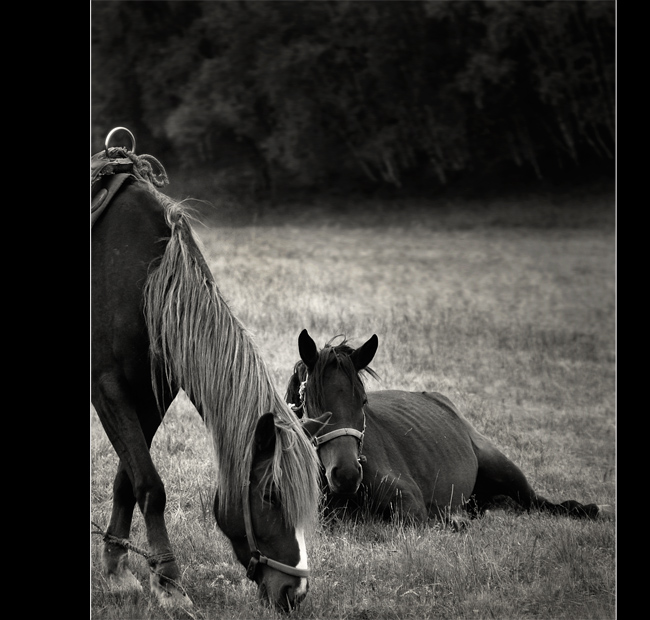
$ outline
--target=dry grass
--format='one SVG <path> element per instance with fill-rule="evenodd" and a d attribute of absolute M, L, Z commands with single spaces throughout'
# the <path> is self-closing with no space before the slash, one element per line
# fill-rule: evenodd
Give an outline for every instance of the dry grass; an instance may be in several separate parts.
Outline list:
<path fill-rule="evenodd" d="M 256 225 L 200 228 L 206 259 L 232 308 L 252 332 L 282 394 L 297 355 L 297 335 L 306 326 L 319 345 L 343 331 L 358 345 L 376 332 L 381 345 L 372 366 L 382 378 L 367 387 L 437 390 L 445 394 L 523 470 L 537 491 L 552 500 L 575 499 L 612 505 L 615 501 L 615 343 L 614 236 L 610 196 L 576 210 L 551 200 L 481 210 L 475 205 L 456 205 L 423 215 L 417 206 L 397 216 L 387 210 L 359 210 L 350 228 L 313 205 L 294 218 L 265 218 Z M 519 516 L 495 511 L 460 534 L 429 527 L 376 524 L 322 524 L 310 540 L 311 592 L 295 617 L 367 620 L 371 618 L 498 618 L 593 619 L 615 617 L 615 523 L 588 523 L 533 514 Z M 183 396 L 176 400 L 154 442 L 153 453 L 168 492 L 167 521 L 197 618 L 276 618 L 275 612 L 262 608 L 211 515 L 212 478 L 209 445 L 200 419 Z M 145 562 L 136 556 L 130 560 L 145 589 L 141 596 L 121 598 L 107 592 L 99 569 L 100 544 L 92 540 L 92 617 L 99 619 L 190 617 L 180 610 L 168 615 L 151 600 Z M 91 416 L 92 519 L 107 524 L 116 458 L 93 412 Z M 134 544 L 145 546 L 142 518 L 136 515 L 132 537 Z"/>

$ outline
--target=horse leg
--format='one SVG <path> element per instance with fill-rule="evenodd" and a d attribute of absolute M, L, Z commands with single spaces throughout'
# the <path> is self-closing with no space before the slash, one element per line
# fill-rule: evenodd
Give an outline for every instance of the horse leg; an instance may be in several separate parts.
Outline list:
<path fill-rule="evenodd" d="M 147 431 L 146 435 L 140 422 L 135 404 L 137 400 L 125 379 L 118 373 L 104 374 L 98 381 L 93 397 L 98 415 L 109 438 L 120 459 L 120 465 L 114 486 L 114 496 L 118 499 L 114 508 L 108 533 L 117 536 L 128 532 L 135 502 L 139 506 L 144 519 L 150 553 L 148 561 L 151 572 L 150 581 L 152 590 L 162 605 L 191 605 L 191 601 L 184 593 L 179 583 L 180 572 L 173 554 L 164 518 L 166 499 L 164 486 L 151 459 L 149 448 L 157 424 Z M 119 564 L 125 567 L 126 554 L 114 553 L 114 544 L 106 542 L 104 556 L 104 566 L 120 574 Z M 157 411 L 151 411 L 159 418 Z"/>
<path fill-rule="evenodd" d="M 118 538 L 125 539 L 129 538 L 136 499 L 130 477 L 124 463 L 120 460 L 113 486 L 113 502 L 111 518 L 108 529 L 108 533 Z M 130 570 L 128 563 L 128 550 L 116 543 L 106 541 L 102 558 L 104 571 L 113 590 L 134 590 L 143 591 L 140 583 Z M 149 449 L 162 419 L 158 413 L 150 417 L 151 423 L 142 425 L 143 432 Z M 170 403 L 173 397 L 171 396 L 164 401 Z"/>
<path fill-rule="evenodd" d="M 428 512 L 421 491 L 417 485 L 413 484 L 409 484 L 402 487 L 398 486 L 398 498 L 395 503 L 397 507 L 396 514 L 407 522 L 417 524 L 426 522 L 428 518 Z"/>
<path fill-rule="evenodd" d="M 542 511 L 579 518 L 595 518 L 606 513 L 606 508 L 593 504 L 584 505 L 574 500 L 569 500 L 559 504 L 555 504 L 540 496 L 533 490 L 522 471 L 504 455 L 492 445 L 487 446 L 477 449 L 478 467 L 478 472 L 473 494 L 473 510 L 480 514 L 493 505 L 498 504 L 500 499 L 504 496 L 513 500 L 520 506 L 529 511 L 534 508 Z"/>
<path fill-rule="evenodd" d="M 111 518 L 107 532 L 112 535 L 124 539 L 128 539 L 136 500 L 128 473 L 122 461 L 120 461 L 113 487 L 113 502 Z M 130 570 L 128 563 L 128 550 L 118 544 L 106 541 L 104 547 L 102 559 L 104 573 L 107 577 L 111 589 L 119 591 L 124 590 L 132 590 L 143 591 L 140 583 Z"/>
<path fill-rule="evenodd" d="M 380 477 L 378 483 L 373 485 L 369 492 L 369 501 L 374 513 L 381 514 L 386 521 L 402 521 L 408 523 L 421 523 L 427 521 L 428 514 L 422 493 L 417 484 L 402 478 L 396 478 L 390 475 Z"/>

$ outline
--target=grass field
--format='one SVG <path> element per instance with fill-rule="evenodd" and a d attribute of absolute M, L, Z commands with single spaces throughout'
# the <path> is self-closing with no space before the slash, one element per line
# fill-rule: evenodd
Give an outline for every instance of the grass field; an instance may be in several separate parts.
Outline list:
<path fill-rule="evenodd" d="M 616 502 L 615 275 L 614 199 L 611 192 L 577 196 L 540 195 L 490 202 L 448 201 L 426 211 L 423 203 L 402 204 L 399 210 L 384 202 L 341 205 L 308 203 L 292 214 L 260 215 L 252 225 L 220 223 L 218 215 L 197 228 L 208 264 L 232 309 L 252 333 L 282 395 L 297 356 L 297 334 L 306 327 L 319 346 L 336 334 L 345 333 L 356 346 L 376 332 L 380 345 L 372 366 L 382 380 L 369 380 L 368 389 L 436 390 L 448 396 L 480 431 L 486 434 L 525 472 L 536 491 L 552 500 L 574 499 L 608 505 Z M 616 616 L 616 521 L 585 522 L 534 514 L 516 515 L 496 510 L 458 534 L 436 526 L 418 527 L 374 523 L 319 525 L 308 543 L 312 575 L 310 593 L 293 618 L 368 620 L 374 618 L 610 619 Z M 209 445 L 199 417 L 182 393 L 176 400 L 154 442 L 153 455 L 167 489 L 167 521 L 193 609 L 164 612 L 151 597 L 145 560 L 131 553 L 131 564 L 145 591 L 141 595 L 123 596 L 108 593 L 100 568 L 101 540 L 91 536 L 91 614 L 94 619 L 221 618 L 277 618 L 276 613 L 258 605 L 254 590 L 211 516 L 212 466 Z M 95 413 L 91 411 L 92 520 L 106 526 L 110 515 L 112 479 L 118 462 Z M 131 539 L 139 547 L 147 546 L 140 513 L 135 516 Z"/>

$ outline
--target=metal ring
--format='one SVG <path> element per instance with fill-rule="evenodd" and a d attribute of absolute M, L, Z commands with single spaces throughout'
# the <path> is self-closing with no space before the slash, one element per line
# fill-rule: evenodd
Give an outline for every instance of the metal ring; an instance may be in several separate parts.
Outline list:
<path fill-rule="evenodd" d="M 126 132 L 130 135 L 132 145 L 131 149 L 126 149 L 134 154 L 136 143 L 135 138 L 131 131 L 124 127 L 116 127 L 109 132 L 106 138 L 105 143 L 105 152 L 107 157 L 110 158 L 108 151 L 109 146 L 109 142 L 112 136 L 117 132 L 121 130 Z"/>

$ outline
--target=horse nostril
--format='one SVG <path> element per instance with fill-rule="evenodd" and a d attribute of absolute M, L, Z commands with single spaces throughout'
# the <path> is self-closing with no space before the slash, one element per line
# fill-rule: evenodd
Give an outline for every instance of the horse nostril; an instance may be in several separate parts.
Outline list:
<path fill-rule="evenodd" d="M 356 491 L 362 475 L 362 469 L 360 464 L 355 461 L 354 464 L 344 468 L 332 467 L 329 479 L 334 486 L 333 491 L 341 493 L 353 493 Z"/>
<path fill-rule="evenodd" d="M 296 597 L 296 591 L 294 587 L 290 586 L 286 586 L 280 593 L 280 603 L 281 607 L 287 611 L 295 609 L 306 596 L 306 592 L 303 593 Z"/>

